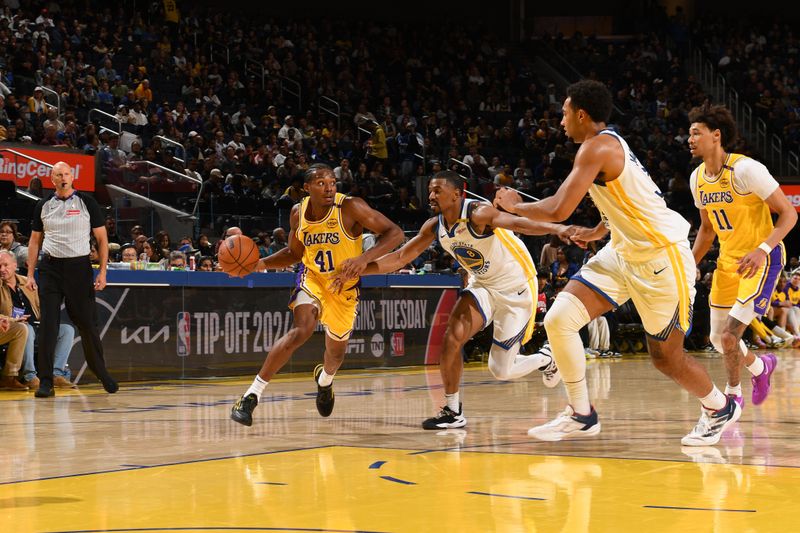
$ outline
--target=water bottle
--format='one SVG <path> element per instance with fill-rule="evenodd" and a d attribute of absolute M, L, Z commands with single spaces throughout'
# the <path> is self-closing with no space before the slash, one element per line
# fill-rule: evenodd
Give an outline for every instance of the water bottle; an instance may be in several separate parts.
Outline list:
<path fill-rule="evenodd" d="M 190 255 L 189 258 L 189 270 L 191 271 L 195 271 L 196 269 L 196 259 L 194 255 Z"/>

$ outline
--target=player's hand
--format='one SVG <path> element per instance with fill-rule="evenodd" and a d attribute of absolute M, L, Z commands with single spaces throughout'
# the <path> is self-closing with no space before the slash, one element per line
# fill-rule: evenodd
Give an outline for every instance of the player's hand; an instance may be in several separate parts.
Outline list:
<path fill-rule="evenodd" d="M 573 236 L 579 228 L 578 226 L 570 225 L 561 225 L 559 230 L 556 234 L 561 241 L 567 244 L 571 244 Z"/>
<path fill-rule="evenodd" d="M 38 288 L 38 286 L 35 279 L 33 275 L 27 277 L 26 288 L 30 290 L 31 291 L 36 291 Z"/>
<path fill-rule="evenodd" d="M 97 291 L 102 291 L 106 286 L 106 272 L 100 271 L 95 279 L 94 284 L 94 289 Z"/>
<path fill-rule="evenodd" d="M 740 274 L 743 278 L 748 279 L 754 277 L 757 272 L 766 261 L 767 255 L 762 249 L 757 248 L 738 261 L 739 266 L 737 270 L 737 274 Z"/>
<path fill-rule="evenodd" d="M 341 263 L 339 271 L 340 275 L 344 277 L 344 279 L 358 278 L 366 268 L 368 262 L 361 256 L 348 259 Z"/>
<path fill-rule="evenodd" d="M 330 283 L 328 288 L 331 293 L 335 294 L 340 294 L 345 284 L 349 280 L 342 272 L 338 272 L 335 276 Z"/>
<path fill-rule="evenodd" d="M 504 187 L 502 187 L 495 192 L 494 205 L 496 208 L 500 208 L 510 213 L 515 213 L 514 207 L 516 204 L 521 202 L 521 196 L 517 192 Z"/>
<path fill-rule="evenodd" d="M 574 230 L 570 237 L 570 240 L 581 248 L 586 250 L 588 243 L 597 239 L 594 234 L 595 230 L 594 228 L 590 228 L 575 226 L 573 226 Z"/>

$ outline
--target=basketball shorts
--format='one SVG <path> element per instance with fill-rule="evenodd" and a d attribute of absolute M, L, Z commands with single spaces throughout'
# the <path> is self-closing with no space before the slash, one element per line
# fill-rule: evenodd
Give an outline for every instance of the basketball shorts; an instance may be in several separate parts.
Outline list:
<path fill-rule="evenodd" d="M 692 307 L 695 295 L 696 266 L 687 241 L 671 245 L 656 252 L 649 261 L 641 262 L 630 262 L 623 260 L 611 246 L 607 245 L 588 261 L 572 279 L 582 283 L 596 291 L 616 308 L 631 299 L 641 318 L 645 332 L 657 340 L 666 340 L 675 327 L 687 334 L 691 330 Z"/>
<path fill-rule="evenodd" d="M 757 316 L 763 316 L 769 307 L 771 297 L 781 272 L 786 264 L 784 243 L 779 243 L 767 257 L 765 262 L 752 278 L 746 279 L 736 273 L 738 266 L 737 260 L 726 256 L 720 256 L 712 280 L 709 305 L 714 309 L 730 309 L 730 315 L 747 325 Z"/>
<path fill-rule="evenodd" d="M 487 288 L 474 279 L 469 283 L 464 292 L 472 295 L 484 320 L 484 327 L 493 324 L 493 343 L 508 351 L 518 342 L 525 344 L 532 336 L 535 324 L 534 320 L 538 298 L 537 280 L 534 278 L 526 282 L 522 282 L 519 286 L 500 290 Z"/>
<path fill-rule="evenodd" d="M 318 310 L 319 321 L 323 326 L 328 336 L 337 341 L 344 341 L 350 338 L 357 312 L 360 293 L 359 282 L 337 294 L 329 291 L 328 287 L 331 280 L 316 275 L 301 266 L 301 270 L 298 274 L 295 288 L 289 303 L 289 308 L 294 309 L 297 305 L 307 304 L 314 305 Z"/>

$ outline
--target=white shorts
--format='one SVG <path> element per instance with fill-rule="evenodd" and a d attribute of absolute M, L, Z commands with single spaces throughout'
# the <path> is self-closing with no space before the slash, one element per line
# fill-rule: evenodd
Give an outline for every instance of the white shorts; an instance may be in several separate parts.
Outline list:
<path fill-rule="evenodd" d="M 510 349 L 518 342 L 524 344 L 530 339 L 535 325 L 534 320 L 538 295 L 537 281 L 535 278 L 514 288 L 500 290 L 488 289 L 477 282 L 471 281 L 464 291 L 473 296 L 484 319 L 484 328 L 493 322 L 493 343 L 506 350 Z"/>
<path fill-rule="evenodd" d="M 694 281 L 696 274 L 695 262 L 687 241 L 671 245 L 658 253 L 653 259 L 641 263 L 625 262 L 610 245 L 606 245 L 571 278 L 588 286 L 605 298 L 616 308 L 631 298 L 641 318 L 646 334 L 658 340 L 665 340 L 676 326 L 686 334 L 691 330 L 692 308 L 695 295 Z"/>

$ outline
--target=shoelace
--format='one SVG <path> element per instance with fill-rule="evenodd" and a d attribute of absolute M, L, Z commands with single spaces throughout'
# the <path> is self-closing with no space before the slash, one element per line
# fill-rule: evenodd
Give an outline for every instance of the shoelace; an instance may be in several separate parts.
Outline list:
<path fill-rule="evenodd" d="M 554 361 L 554 360 L 551 359 L 551 361 L 545 368 L 542 372 L 547 379 L 550 379 L 557 373 L 558 369 Z"/>

